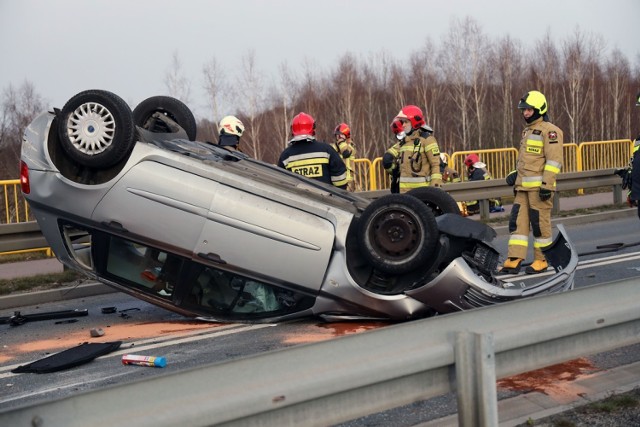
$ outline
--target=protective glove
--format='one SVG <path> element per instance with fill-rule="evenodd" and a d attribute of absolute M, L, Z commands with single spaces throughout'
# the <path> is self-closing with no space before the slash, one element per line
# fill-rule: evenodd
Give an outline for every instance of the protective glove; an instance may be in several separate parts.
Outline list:
<path fill-rule="evenodd" d="M 632 168 L 628 167 L 628 168 L 621 169 L 617 169 L 614 173 L 622 178 L 622 189 L 630 189 L 632 185 Z"/>
<path fill-rule="evenodd" d="M 539 192 L 539 196 L 541 201 L 545 201 L 550 199 L 552 194 L 552 191 L 548 189 L 540 187 Z"/>
<path fill-rule="evenodd" d="M 505 177 L 507 185 L 512 186 L 514 186 L 517 178 L 517 170 L 513 170 L 515 171 L 512 171 Z"/>

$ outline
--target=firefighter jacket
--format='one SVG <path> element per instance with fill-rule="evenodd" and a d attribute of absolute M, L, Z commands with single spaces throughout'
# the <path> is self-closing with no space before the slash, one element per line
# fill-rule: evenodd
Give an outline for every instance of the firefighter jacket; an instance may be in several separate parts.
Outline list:
<path fill-rule="evenodd" d="M 514 189 L 520 191 L 537 191 L 541 188 L 556 191 L 556 178 L 562 167 L 563 161 L 563 133 L 561 129 L 551 123 L 539 118 L 527 126 L 523 131 L 519 151 L 517 165 L 517 177 Z"/>
<path fill-rule="evenodd" d="M 356 150 L 355 145 L 351 138 L 346 138 L 348 139 L 335 142 L 333 146 L 336 150 L 341 156 L 344 162 L 347 169 L 347 180 L 351 182 L 354 178 L 355 167 L 354 166 L 354 161 L 356 157 Z"/>
<path fill-rule="evenodd" d="M 442 181 L 445 182 L 453 182 L 451 183 L 461 182 L 461 179 L 458 172 L 454 169 L 450 167 L 443 163 L 440 164 L 440 169 L 442 177 Z"/>
<path fill-rule="evenodd" d="M 422 132 L 414 131 L 412 135 L 407 136 L 402 142 L 394 144 L 383 156 L 383 165 L 388 172 L 397 166 L 399 169 L 399 184 L 400 192 L 405 192 L 414 188 L 424 187 L 429 185 L 438 186 L 442 186 L 442 175 L 440 172 L 440 165 L 439 148 L 436 139 L 428 132 Z M 391 157 L 395 160 L 392 162 L 388 162 Z M 391 163 L 390 168 L 387 166 Z"/>
<path fill-rule="evenodd" d="M 340 156 L 329 144 L 309 138 L 298 140 L 292 139 L 287 148 L 282 152 L 278 161 L 278 166 L 298 174 L 341 188 L 346 188 L 347 182 L 347 172 L 346 167 Z"/>

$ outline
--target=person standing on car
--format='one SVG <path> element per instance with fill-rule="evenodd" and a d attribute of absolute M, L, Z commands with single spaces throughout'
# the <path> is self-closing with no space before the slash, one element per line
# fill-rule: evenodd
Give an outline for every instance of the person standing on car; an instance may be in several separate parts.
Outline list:
<path fill-rule="evenodd" d="M 236 116 L 225 116 L 219 123 L 218 129 L 219 135 L 218 145 L 230 151 L 236 151 L 243 152 L 239 148 L 240 138 L 244 132 L 245 128 L 242 122 Z"/>
<path fill-rule="evenodd" d="M 404 193 L 412 189 L 429 186 L 440 187 L 442 183 L 442 175 L 440 171 L 440 151 L 432 129 L 426 123 L 421 109 L 414 105 L 407 105 L 401 109 L 396 118 L 403 124 L 403 130 L 406 135 L 405 143 L 401 146 L 398 155 L 400 172 L 399 183 L 399 193 Z"/>
<path fill-rule="evenodd" d="M 541 273 L 547 269 L 548 264 L 542 250 L 552 244 L 551 211 L 553 204 L 553 195 L 556 190 L 556 178 L 562 167 L 563 161 L 563 131 L 549 121 L 547 100 L 540 91 L 529 91 L 520 99 L 518 106 L 527 124 L 522 133 L 516 169 L 507 176 L 507 183 L 514 186 L 515 197 L 509 223 L 510 236 L 508 246 L 508 257 L 503 266 L 502 271 L 508 273 L 518 273 L 526 256 L 529 242 L 529 234 L 532 230 L 534 240 L 534 262 L 524 270 L 529 274 Z"/>
<path fill-rule="evenodd" d="M 382 158 L 382 165 L 385 170 L 390 176 L 390 189 L 391 193 L 400 193 L 400 155 L 402 148 L 406 141 L 406 134 L 404 131 L 402 122 L 399 119 L 395 118 L 390 125 L 392 131 L 395 136 L 396 140 L 392 146 L 388 149 L 387 149 Z"/>
<path fill-rule="evenodd" d="M 346 189 L 347 183 L 347 169 L 338 152 L 325 142 L 317 141 L 315 135 L 316 123 L 311 115 L 301 112 L 293 118 L 291 125 L 291 132 L 292 138 L 289 144 L 281 154 L 278 161 L 278 166 L 304 176 L 339 188 Z"/>
<path fill-rule="evenodd" d="M 355 178 L 355 171 L 354 162 L 356 154 L 356 148 L 351 136 L 350 126 L 345 123 L 340 123 L 334 130 L 335 142 L 334 147 L 343 159 L 347 170 L 347 178 L 348 182 L 347 186 L 347 190 L 352 192 L 357 190 L 356 189 L 357 184 Z"/>

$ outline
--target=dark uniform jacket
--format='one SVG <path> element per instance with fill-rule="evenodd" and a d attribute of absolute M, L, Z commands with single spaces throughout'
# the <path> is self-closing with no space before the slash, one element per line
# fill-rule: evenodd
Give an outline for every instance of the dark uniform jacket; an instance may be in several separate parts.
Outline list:
<path fill-rule="evenodd" d="M 336 150 L 326 143 L 318 141 L 314 139 L 290 140 L 290 145 L 282 152 L 278 161 L 278 166 L 307 177 L 341 188 L 346 188 L 347 182 L 347 169 L 340 155 Z"/>
<path fill-rule="evenodd" d="M 629 199 L 636 201 L 640 200 L 640 137 L 639 135 L 638 137 L 634 142 L 632 158 L 632 178 L 631 191 L 629 195 Z M 639 215 L 640 213 L 640 207 L 639 209 Z"/>

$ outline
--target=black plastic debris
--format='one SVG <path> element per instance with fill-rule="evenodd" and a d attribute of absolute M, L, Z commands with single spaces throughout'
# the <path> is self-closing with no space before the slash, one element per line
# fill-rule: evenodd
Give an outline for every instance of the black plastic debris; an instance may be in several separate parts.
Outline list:
<path fill-rule="evenodd" d="M 87 316 L 89 311 L 86 309 L 75 309 L 73 310 L 66 310 L 50 312 L 27 314 L 23 314 L 19 311 L 15 311 L 13 315 L 8 317 L 0 317 L 0 324 L 8 324 L 11 326 L 18 326 L 31 321 L 38 321 L 60 319 Z"/>
<path fill-rule="evenodd" d="M 121 346 L 122 341 L 114 341 L 116 342 L 98 343 L 88 343 L 86 342 L 82 344 L 28 364 L 19 366 L 11 371 L 13 373 L 48 373 L 68 369 L 83 364 L 87 363 L 100 356 L 107 354 L 116 350 Z"/>

